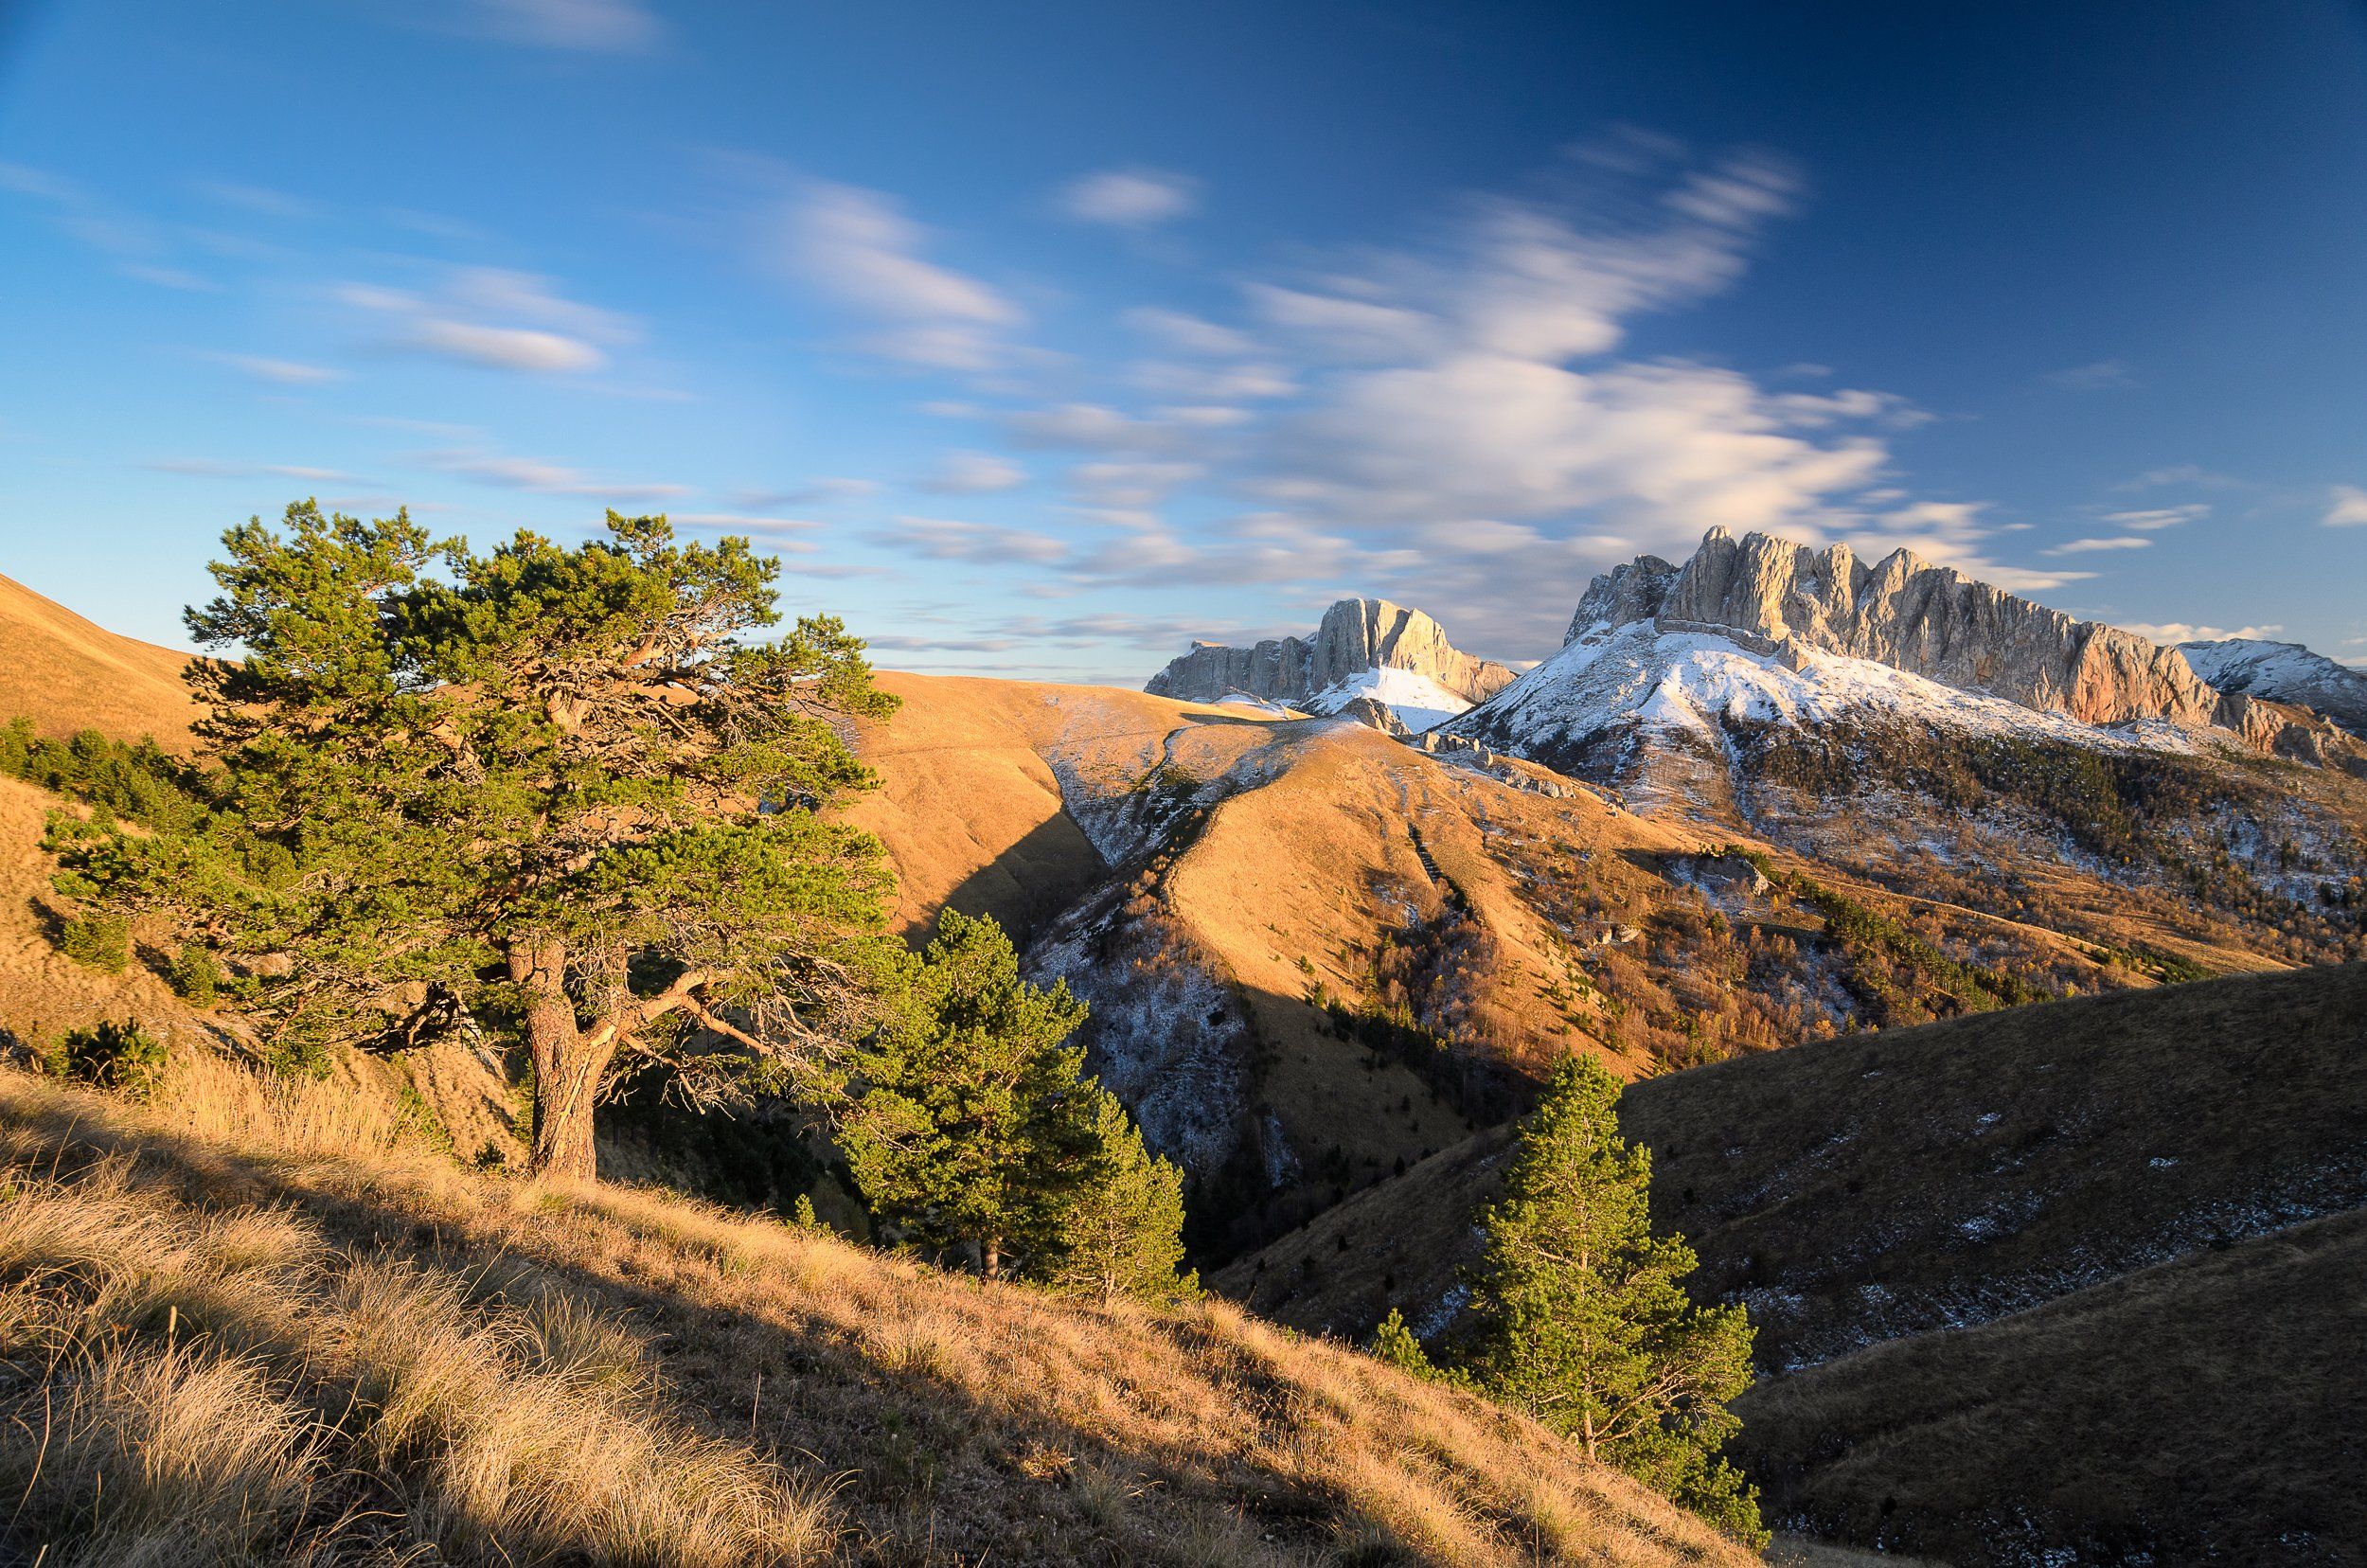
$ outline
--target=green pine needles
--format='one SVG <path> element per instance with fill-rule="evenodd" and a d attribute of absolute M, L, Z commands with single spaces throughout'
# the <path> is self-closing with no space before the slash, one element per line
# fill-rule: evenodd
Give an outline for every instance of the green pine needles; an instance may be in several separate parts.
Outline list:
<path fill-rule="evenodd" d="M 834 1084 L 839 1141 L 867 1205 L 909 1240 L 934 1251 L 972 1255 L 988 1278 L 1011 1274 L 1101 1296 L 1172 1296 L 1197 1288 L 1176 1274 L 1184 1254 L 1182 1176 L 1173 1165 L 1150 1156 L 1122 1105 L 1083 1072 L 1083 1051 L 1066 1042 L 1087 1015 L 1062 984 L 1045 991 L 1022 980 L 1013 945 L 995 922 L 948 910 L 916 966 L 896 1015 L 848 1057 Z"/>
<path fill-rule="evenodd" d="M 1753 1331 L 1742 1308 L 1697 1305 L 1679 1283 L 1697 1267 L 1697 1256 L 1680 1237 L 1654 1237 L 1649 1219 L 1650 1151 L 1620 1138 L 1616 1114 L 1622 1084 L 1591 1058 L 1564 1060 L 1534 1113 L 1522 1124 L 1497 1200 L 1480 1214 L 1486 1248 L 1470 1279 L 1469 1329 L 1443 1349 L 1443 1374 L 1394 1310 L 1375 1335 L 1373 1354 L 1411 1373 L 1447 1376 L 1547 1424 L 1596 1460 L 1623 1470 L 1755 1547 L 1766 1543 L 1754 1489 L 1719 1453 L 1740 1424 L 1726 1404 L 1751 1385 Z"/>
<path fill-rule="evenodd" d="M 487 554 L 432 537 L 403 514 L 366 523 L 306 504 L 290 507 L 278 530 L 254 521 L 224 535 L 217 597 L 187 617 L 201 643 L 239 656 L 196 661 L 189 678 L 210 711 L 200 731 L 209 757 L 202 809 L 148 811 L 158 830 L 133 835 L 98 821 L 58 832 L 66 885 L 98 919 L 154 913 L 262 978 L 255 999 L 285 1055 L 308 1060 L 332 1039 L 400 1048 L 479 1010 L 523 1036 L 534 1070 L 533 1166 L 540 1174 L 594 1175 L 593 1107 L 619 1072 L 640 1060 L 661 1062 L 694 1104 L 779 1081 L 790 1065 L 867 1026 L 902 950 L 883 931 L 890 875 L 876 839 L 829 816 L 828 808 L 876 781 L 845 744 L 845 722 L 892 712 L 855 640 L 835 618 L 808 617 L 768 643 L 742 639 L 774 624 L 777 563 L 739 539 L 682 543 L 663 518 L 609 517 L 604 537 L 568 547 L 524 530 Z M 0 749 L 142 805 L 145 756 L 41 756 L 11 735 Z"/>

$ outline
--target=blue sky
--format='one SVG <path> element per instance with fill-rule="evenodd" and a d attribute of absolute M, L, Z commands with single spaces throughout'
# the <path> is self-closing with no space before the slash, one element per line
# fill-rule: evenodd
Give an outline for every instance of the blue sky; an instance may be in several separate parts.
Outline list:
<path fill-rule="evenodd" d="M 611 507 L 756 536 L 784 557 L 786 608 L 836 610 L 904 668 L 1140 682 L 1190 638 L 1303 631 L 1336 596 L 1377 593 L 1432 610 L 1464 647 L 1516 662 L 1549 653 L 1591 574 L 1644 549 L 1682 557 L 1710 524 L 1920 551 L 2071 611 L 2167 634 L 2258 629 L 2367 663 L 2367 14 L 2337 1 L 1984 6 L 1630 4 L 708 5 L 664 0 L 216 0 L 205 7 L 51 0 L 0 8 L 0 569 L 122 632 L 170 642 L 222 528 L 304 495 L 490 542 L 517 526 L 578 538 Z"/>

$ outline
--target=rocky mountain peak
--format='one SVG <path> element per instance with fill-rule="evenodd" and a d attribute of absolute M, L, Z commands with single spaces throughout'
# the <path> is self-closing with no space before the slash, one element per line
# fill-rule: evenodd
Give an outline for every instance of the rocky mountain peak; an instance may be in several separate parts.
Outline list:
<path fill-rule="evenodd" d="M 1440 708 L 1439 717 L 1488 698 L 1515 679 L 1511 669 L 1455 649 L 1439 624 L 1425 613 L 1378 597 L 1343 598 L 1328 608 L 1313 636 L 1267 639 L 1246 648 L 1201 642 L 1148 681 L 1145 689 L 1154 695 L 1206 703 L 1236 693 L 1329 712 L 1366 698 L 1397 707 Z M 1411 681 L 1381 680 L 1384 671 L 1402 671 Z"/>
<path fill-rule="evenodd" d="M 1788 644 L 1879 662 L 1949 686 L 2099 724 L 2159 717 L 2196 724 L 2218 721 L 2218 696 L 2175 653 L 2132 633 L 2071 616 L 1899 549 L 1869 566 L 1843 543 L 1817 548 L 1754 531 L 1738 539 L 1723 526 L 1712 528 L 1682 568 L 1647 555 L 1593 579 L 1574 619 L 1568 641 L 1647 619 L 1665 631 L 1707 631 L 1761 652 L 1778 652 Z"/>

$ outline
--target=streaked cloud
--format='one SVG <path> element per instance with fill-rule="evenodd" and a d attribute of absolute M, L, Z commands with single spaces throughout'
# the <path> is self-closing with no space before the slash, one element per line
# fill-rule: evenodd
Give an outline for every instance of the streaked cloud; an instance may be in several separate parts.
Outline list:
<path fill-rule="evenodd" d="M 460 30 L 507 44 L 563 51 L 597 53 L 636 53 L 654 47 L 664 36 L 664 27 L 655 12 L 640 0 L 461 0 L 451 15 L 451 25 Z"/>
<path fill-rule="evenodd" d="M 1024 319 L 1019 308 L 996 288 L 922 256 L 929 235 L 884 193 L 813 180 L 775 206 L 766 227 L 766 259 L 775 270 L 879 326 L 856 346 L 881 357 L 946 369 L 979 370 L 999 363 L 1006 352 L 1002 333 Z"/>
<path fill-rule="evenodd" d="M 987 453 L 966 451 L 948 454 L 933 473 L 921 481 L 919 488 L 940 494 L 975 494 L 1006 490 L 1024 485 L 1029 477 L 1026 470 L 1011 460 Z"/>
<path fill-rule="evenodd" d="M 928 560 L 1044 564 L 1059 561 L 1069 554 L 1067 543 L 1051 536 L 1024 529 L 960 521 L 902 516 L 880 536 L 889 546 Z"/>
<path fill-rule="evenodd" d="M 2212 508 L 2208 504 L 2198 503 L 2174 507 L 2116 511 L 2103 514 L 2102 521 L 2137 531 L 2158 531 L 2195 521 L 2208 515 Z"/>
<path fill-rule="evenodd" d="M 605 367 L 613 347 L 638 341 L 642 330 L 632 318 L 568 298 L 545 276 L 506 269 L 472 266 L 448 269 L 431 294 L 365 282 L 347 283 L 332 291 L 336 300 L 358 312 L 388 319 L 383 347 L 477 367 L 533 374 L 577 375 Z"/>
<path fill-rule="evenodd" d="M 345 379 L 345 371 L 313 364 L 273 357 L 232 353 L 215 353 L 205 356 L 256 380 L 287 386 L 304 386 L 324 384 Z"/>
<path fill-rule="evenodd" d="M 1103 170 L 1083 176 L 1063 187 L 1057 199 L 1060 210 L 1075 221 L 1131 229 L 1152 226 L 1184 216 L 1197 207 L 1201 182 L 1191 176 L 1162 170 L 1136 168 Z"/>
<path fill-rule="evenodd" d="M 2154 543 L 2152 539 L 2141 536 L 2111 536 L 2075 539 L 2049 548 L 2045 553 L 2052 556 L 2125 551 L 2150 548 Z"/>
<path fill-rule="evenodd" d="M 2228 629 L 2183 622 L 2156 623 L 2123 621 L 2116 623 L 2123 629 L 2165 646 L 2190 642 L 2269 638 L 2285 630 L 2280 624 Z"/>
<path fill-rule="evenodd" d="M 2132 389 L 2140 384 L 2124 361 L 2112 359 L 2060 369 L 2046 374 L 2042 379 L 2050 384 L 2062 389 L 2078 392 L 2093 392 Z"/>
<path fill-rule="evenodd" d="M 567 466 L 540 459 L 507 455 L 476 449 L 464 449 L 422 454 L 417 460 L 430 470 L 487 486 L 528 491 L 541 494 L 626 503 L 663 501 L 689 493 L 688 488 L 674 484 L 622 482 L 600 478 Z"/>

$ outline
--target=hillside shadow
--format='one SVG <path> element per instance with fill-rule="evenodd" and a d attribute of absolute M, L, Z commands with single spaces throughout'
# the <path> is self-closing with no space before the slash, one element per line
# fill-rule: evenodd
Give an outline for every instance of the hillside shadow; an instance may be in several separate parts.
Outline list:
<path fill-rule="evenodd" d="M 1089 892 L 1110 869 L 1074 817 L 1064 810 L 1036 827 L 988 863 L 970 873 L 945 897 L 943 904 L 968 916 L 991 916 L 1023 949 L 1056 918 Z M 907 926 L 907 938 L 924 938 L 934 927 L 934 916 Z"/>
<path fill-rule="evenodd" d="M 648 1212 L 634 1189 L 600 1186 L 542 1194 L 518 1188 L 519 1209 L 540 1208 L 551 1221 L 504 1235 L 501 1204 L 472 1215 L 422 1190 L 412 1206 L 341 1160 L 246 1152 L 61 1106 L 0 1106 L 0 1123 L 37 1142 L 45 1175 L 70 1184 L 97 1166 L 121 1162 L 203 1213 L 266 1207 L 292 1211 L 320 1225 L 347 1256 L 402 1261 L 463 1276 L 475 1301 L 525 1302 L 551 1289 L 623 1317 L 659 1350 L 667 1414 L 715 1437 L 739 1444 L 834 1492 L 870 1545 L 865 1559 L 901 1561 L 925 1530 L 929 1560 L 965 1560 L 937 1538 L 950 1521 L 930 1501 L 956 1467 L 987 1465 L 1004 1485 L 1041 1486 L 1040 1521 L 1080 1466 L 1113 1477 L 1130 1498 L 1155 1496 L 1247 1519 L 1266 1541 L 1313 1549 L 1331 1538 L 1331 1521 L 1363 1512 L 1341 1486 L 1278 1468 L 1261 1453 L 1280 1445 L 1292 1381 L 1260 1351 L 1185 1313 L 1124 1310 L 1115 1319 L 1084 1305 L 1053 1309 L 1109 1323 L 1111 1341 L 1079 1376 L 1107 1375 L 1107 1355 L 1136 1331 L 1207 1367 L 1211 1381 L 1238 1391 L 1265 1435 L 1235 1452 L 1211 1452 L 1148 1434 L 1130 1443 L 1059 1387 L 1013 1381 L 1007 1400 L 986 1401 L 953 1374 L 977 1317 L 996 1310 L 988 1291 L 1006 1291 L 1014 1316 L 1047 1309 L 1051 1301 L 1021 1287 L 963 1287 L 957 1278 L 857 1278 L 864 1269 L 895 1269 L 883 1259 L 799 1256 L 703 1234 L 697 1215 Z M 1163 1522 L 1145 1516 L 1092 1530 L 1075 1561 L 1129 1562 Z M 609 1238 L 606 1265 L 569 1255 L 571 1211 L 657 1247 L 654 1257 Z M 776 1311 L 714 1300 L 732 1278 L 778 1273 Z"/>

